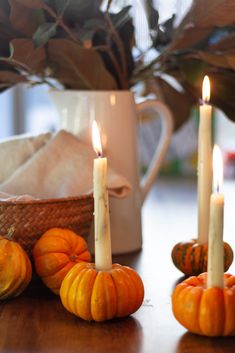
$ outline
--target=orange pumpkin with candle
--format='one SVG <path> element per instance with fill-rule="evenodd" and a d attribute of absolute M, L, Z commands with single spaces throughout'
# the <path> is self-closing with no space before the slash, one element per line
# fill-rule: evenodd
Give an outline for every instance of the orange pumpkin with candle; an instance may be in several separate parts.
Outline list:
<path fill-rule="evenodd" d="M 37 274 L 41 277 L 45 285 L 52 290 L 55 294 L 59 294 L 60 287 L 63 279 L 70 269 L 77 263 L 83 261 L 87 262 L 91 260 L 91 256 L 87 248 L 87 244 L 85 240 L 74 232 L 68 229 L 52 228 L 44 233 L 36 243 L 33 250 L 33 255 Z"/>
<path fill-rule="evenodd" d="M 177 243 L 174 247 L 171 254 L 172 260 L 175 266 L 183 273 L 188 276 L 194 276 L 204 272 L 207 270 L 208 248 L 208 243 L 202 244 L 198 243 L 196 239 L 192 239 L 192 240 L 184 242 Z M 228 270 L 233 261 L 233 251 L 228 243 L 224 242 L 224 273 Z"/>
<path fill-rule="evenodd" d="M 142 281 L 138 274 L 132 269 L 126 266 L 122 266 L 118 264 L 113 264 L 112 269 L 108 271 L 96 270 L 95 264 L 89 263 L 79 263 L 72 268 L 65 277 L 62 283 L 60 291 L 60 296 L 63 304 L 66 309 L 81 318 L 90 321 L 94 320 L 99 322 L 115 318 L 128 316 L 136 311 L 142 303 L 144 295 L 144 289 Z"/>
<path fill-rule="evenodd" d="M 172 258 L 173 262 L 177 268 L 187 275 L 197 275 L 207 270 L 207 263 L 208 243 L 200 243 L 194 239 L 188 242 L 180 243 L 176 244 L 172 251 Z M 213 225 L 210 225 L 210 231 L 215 232 L 214 227 L 215 227 L 214 222 L 217 228 L 221 228 L 223 224 L 223 211 L 224 199 L 223 194 L 220 193 L 220 188 L 223 182 L 223 165 L 222 156 L 219 147 L 215 144 L 213 151 L 213 170 L 215 170 L 214 177 L 214 181 L 216 192 L 211 195 L 210 202 L 211 203 L 209 209 L 214 212 L 210 216 L 210 221 Z M 221 239 L 221 257 L 224 258 L 223 263 L 223 269 L 225 273 L 232 263 L 233 259 L 233 252 L 231 248 L 228 243 L 223 242 L 223 239 Z M 212 222 L 212 218 L 216 219 Z"/>
<path fill-rule="evenodd" d="M 30 282 L 32 275 L 32 269 L 30 261 L 27 254 L 19 244 L 11 240 L 6 237 L 0 236 L 0 300 L 2 300 L 20 295 Z"/>
<path fill-rule="evenodd" d="M 228 274 L 224 274 L 224 288 L 213 287 L 209 288 L 206 287 L 207 277 L 207 273 L 204 273 L 196 277 L 191 277 L 176 286 L 172 298 L 172 308 L 175 318 L 188 330 L 193 333 L 209 336 L 226 336 L 235 335 L 235 276 Z"/>
<path fill-rule="evenodd" d="M 191 277 L 176 286 L 172 298 L 172 309 L 175 316 L 178 321 L 191 332 L 212 337 L 219 336 L 231 336 L 235 335 L 235 276 L 228 274 L 224 274 L 224 265 L 223 224 L 224 202 L 224 195 L 219 191 L 222 184 L 223 174 L 222 156 L 219 147 L 215 146 L 213 150 L 213 163 L 214 179 L 216 187 L 216 192 L 211 195 L 210 202 L 210 220 L 208 250 L 208 272 L 202 274 L 197 277 Z"/>
<path fill-rule="evenodd" d="M 101 322 L 112 319 L 116 317 L 122 317 L 130 315 L 138 309 L 142 303 L 144 295 L 144 289 L 142 281 L 138 274 L 131 268 L 117 264 L 112 264 L 112 260 L 110 230 L 109 207 L 107 185 L 107 158 L 102 156 L 102 148 L 98 125 L 94 120 L 92 127 L 92 134 L 93 146 L 98 158 L 94 159 L 93 176 L 95 227 L 95 264 L 91 263 L 80 263 L 74 266 L 67 274 L 63 280 L 60 291 L 60 296 L 63 304 L 66 309 L 84 320 Z"/>

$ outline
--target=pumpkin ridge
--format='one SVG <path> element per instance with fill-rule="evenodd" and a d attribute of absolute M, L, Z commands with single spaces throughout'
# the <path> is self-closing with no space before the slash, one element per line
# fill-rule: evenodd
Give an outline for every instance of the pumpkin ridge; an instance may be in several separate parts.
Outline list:
<path fill-rule="evenodd" d="M 112 269 L 109 273 L 109 276 L 114 288 L 115 296 L 115 303 L 116 301 L 115 306 L 115 310 L 113 314 L 113 317 L 116 317 L 117 313 L 117 306 L 118 308 L 117 302 L 118 298 L 117 300 L 117 292 L 116 288 L 115 281 L 114 282 L 111 272 L 112 274 Z"/>
<path fill-rule="evenodd" d="M 66 242 L 69 247 L 70 248 L 71 248 L 71 244 L 70 242 L 71 238 L 69 238 L 69 236 L 75 239 L 77 239 L 77 237 L 79 237 L 83 239 L 85 242 L 85 239 L 71 230 L 62 228 L 53 228 L 49 230 L 43 235 L 47 238 L 51 238 L 53 239 L 57 238 L 58 240 L 62 239 Z M 58 230 L 58 233 L 53 233 L 56 232 L 57 232 Z"/>
<path fill-rule="evenodd" d="M 199 272 L 204 272 L 206 270 L 207 262 L 207 254 L 206 256 L 208 249 L 207 251 L 207 246 L 205 244 L 201 244 L 200 251 L 199 264 L 198 269 L 199 267 Z"/>
<path fill-rule="evenodd" d="M 61 254 L 68 255 L 68 252 L 67 251 L 63 251 L 59 250 L 58 251 L 56 250 L 52 250 L 48 251 L 45 249 L 43 253 L 39 255 L 35 256 L 38 258 L 45 255 L 50 254 L 58 254 L 56 253 Z"/>
<path fill-rule="evenodd" d="M 93 285 L 91 293 L 90 308 L 90 312 L 93 320 L 98 321 L 102 321 L 106 320 L 107 316 L 107 310 L 106 306 L 102 300 L 105 298 L 106 300 L 106 296 L 104 284 L 104 280 L 105 272 L 96 270 L 97 274 L 94 282 Z M 102 317 L 98 314 L 102 313 Z M 103 293 L 102 294 L 102 295 L 99 294 Z"/>
<path fill-rule="evenodd" d="M 51 272 L 48 272 L 49 270 L 47 269 L 47 274 L 45 275 L 43 275 L 43 273 L 39 268 L 39 262 L 38 260 L 39 258 L 44 256 L 45 255 L 38 256 L 36 260 L 35 259 L 35 264 L 36 270 L 39 275 L 40 276 L 45 277 L 55 275 L 56 273 L 57 272 L 64 268 L 70 261 L 68 254 L 62 254 L 64 255 L 68 258 L 64 259 L 65 261 L 64 263 L 60 263 L 60 265 L 56 264 L 58 266 L 55 268 L 51 268 Z M 55 252 L 54 254 L 56 254 Z"/>
<path fill-rule="evenodd" d="M 82 253 L 88 250 L 87 245 L 87 244 L 84 238 L 78 235 L 76 236 L 80 238 L 80 241 L 75 244 L 73 251 L 76 253 Z"/>
<path fill-rule="evenodd" d="M 91 260 L 91 256 L 89 250 L 87 249 L 83 251 L 83 252 L 78 255 L 77 256 L 77 257 L 80 263 L 81 262 L 85 261 L 89 261 Z M 86 258 L 86 260 L 83 259 L 83 256 L 87 257 Z"/>
<path fill-rule="evenodd" d="M 76 298 L 75 303 L 75 308 L 76 308 L 75 312 L 77 312 L 78 316 L 86 320 L 92 320 L 93 318 L 91 308 L 91 301 L 94 285 L 97 279 L 98 274 L 96 270 L 92 268 L 86 268 L 77 288 L 75 298 Z M 88 311 L 89 312 L 83 310 L 85 306 Z"/>
<path fill-rule="evenodd" d="M 26 261 L 22 262 L 24 263 L 24 272 L 23 272 L 21 277 L 21 281 L 18 286 L 12 293 L 12 297 L 15 297 L 19 295 L 24 289 L 27 285 L 28 284 L 27 275 L 27 263 Z"/>
<path fill-rule="evenodd" d="M 73 277 L 70 282 L 67 293 L 67 304 L 71 312 L 75 312 L 79 317 L 79 303 L 77 299 L 77 295 L 79 288 L 80 283 L 82 279 L 86 272 L 86 268 L 83 268 L 78 270 L 76 269 L 74 270 L 75 272 Z"/>
<path fill-rule="evenodd" d="M 131 268 L 127 266 L 124 266 L 124 267 L 131 279 L 136 292 L 136 304 L 133 310 L 133 312 L 137 310 L 142 304 L 144 297 L 144 286 L 142 281 L 141 278 L 138 273 Z"/>
<path fill-rule="evenodd" d="M 14 252 L 15 254 L 15 259 L 12 261 L 13 252 L 12 251 L 12 244 L 14 249 L 14 244 L 9 243 L 6 243 L 5 247 L 9 248 L 8 251 L 8 252 L 12 253 L 11 255 L 11 268 L 13 264 L 14 266 L 14 272 L 17 271 L 16 278 L 19 279 L 19 278 L 18 274 L 20 273 L 19 270 L 20 268 L 14 264 L 17 262 L 21 267 L 21 264 L 19 260 L 20 258 L 20 254 L 18 251 Z M 8 293 L 15 289 L 15 285 L 14 281 L 15 277 L 13 278 L 11 278 L 10 282 L 7 285 L 4 289 L 5 290 L 1 290 L 1 293 L 0 298 L 3 299 L 4 299 L 8 297 Z M 20 281 L 16 282 L 19 283 L 19 282 Z M 10 275 L 12 276 L 12 274 Z"/>
<path fill-rule="evenodd" d="M 23 279 L 23 283 L 22 288 L 24 288 L 20 291 L 19 295 L 21 293 L 28 284 L 30 281 L 32 277 L 32 266 L 29 258 L 27 254 L 24 250 L 25 249 L 21 249 L 21 253 L 23 262 L 25 267 L 25 274 Z M 18 247 L 21 247 L 18 245 L 17 243 Z"/>
<path fill-rule="evenodd" d="M 129 271 L 123 268 L 125 275 L 128 279 L 126 282 L 127 282 L 129 287 L 130 287 L 134 286 L 134 291 L 133 288 L 129 288 L 131 289 L 129 292 L 134 293 L 133 297 L 131 298 L 130 296 L 129 305 L 129 312 L 130 314 L 135 311 L 135 309 L 137 305 L 138 300 L 137 295 L 137 289 L 136 284 L 132 277 L 128 272 Z M 131 286 L 130 285 L 131 282 Z"/>
<path fill-rule="evenodd" d="M 60 297 L 63 304 L 68 311 L 73 312 L 70 307 L 69 300 L 69 291 L 74 281 L 81 271 L 85 271 L 86 268 L 80 264 L 77 264 L 67 273 L 62 282 L 60 290 Z M 73 268 L 73 272 L 72 270 Z"/>
<path fill-rule="evenodd" d="M 29 260 L 27 255 L 21 246 L 16 242 L 5 239 L 5 241 L 0 245 L 1 249 L 0 249 L 3 254 L 3 259 L 7 267 L 1 279 L 2 281 L 2 285 L 3 291 L 0 287 L 0 300 L 6 299 L 10 297 L 18 296 L 25 288 L 28 284 L 31 278 L 32 272 L 31 264 Z M 4 240 L 1 237 L 0 240 Z"/>
<path fill-rule="evenodd" d="M 184 289 L 184 294 L 183 292 L 182 299 L 183 303 L 181 303 L 181 313 L 180 311 L 181 322 L 188 330 L 194 333 L 199 334 L 201 333 L 201 329 L 199 323 L 198 315 L 200 308 L 200 304 L 203 293 L 203 288 L 200 286 L 196 286 L 194 287 L 190 285 Z M 195 301 L 195 297 L 197 298 Z"/>
<path fill-rule="evenodd" d="M 197 252 L 198 249 L 196 244 L 194 244 L 191 248 L 191 250 L 189 254 L 190 260 L 190 265 L 192 269 L 192 273 L 196 273 L 195 272 L 196 256 Z"/>
<path fill-rule="evenodd" d="M 64 278 L 63 272 L 65 271 L 67 273 L 73 266 L 70 261 L 66 265 L 57 272 L 57 271 L 52 275 L 43 276 L 42 279 L 42 280 L 47 287 L 48 287 L 48 284 L 50 284 L 50 288 L 55 294 L 59 294 L 59 292 L 61 284 L 61 277 L 60 279 L 61 273 Z M 51 284 L 54 282 L 54 285 Z"/>
<path fill-rule="evenodd" d="M 223 308 L 223 319 L 218 320 L 217 316 L 216 318 L 216 324 L 219 320 L 219 322 L 223 321 L 223 328 L 218 329 L 218 326 L 217 329 L 220 332 L 215 332 L 211 333 L 212 327 L 215 329 L 215 320 L 213 320 L 209 314 L 211 314 L 211 313 L 210 309 L 214 302 L 212 300 L 208 300 L 208 296 L 218 299 L 218 295 L 225 291 L 220 288 L 216 287 L 212 287 L 210 288 L 205 288 L 202 295 L 199 310 L 199 326 L 202 334 L 209 336 L 215 336 L 222 335 L 222 332 L 224 332 L 224 323 L 225 313 L 224 298 L 224 294 L 221 295 L 221 298 L 223 298 L 223 305 L 221 305 L 221 303 L 216 302 L 214 308 L 214 313 L 218 312 L 218 310 Z M 211 292 L 217 292 L 217 295 L 211 295 Z M 210 324 L 206 326 L 205 327 L 205 323 Z M 203 317 L 202 313 L 205 313 Z M 206 312 L 205 310 L 206 307 Z M 209 333 L 208 331 L 209 328 Z"/>
<path fill-rule="evenodd" d="M 116 268 L 112 273 L 116 286 L 118 302 L 118 304 L 122 304 L 121 306 L 117 305 L 117 317 L 122 317 L 130 314 L 130 309 L 131 303 L 130 296 L 131 298 L 130 291 L 130 287 L 127 278 L 126 274 L 122 267 L 118 268 Z M 118 276 L 117 277 L 114 275 L 118 274 Z M 119 299 L 121 298 L 122 300 Z"/>
<path fill-rule="evenodd" d="M 116 268 L 112 266 L 112 271 L 111 269 L 110 274 L 114 285 L 117 301 L 115 316 L 116 317 L 118 317 L 118 304 L 119 300 L 118 291 L 118 287 L 114 277 L 113 276 L 113 272 L 117 270 L 118 269 L 120 269 L 116 267 Z"/>
<path fill-rule="evenodd" d="M 187 293 L 191 290 L 191 286 L 190 285 L 188 286 L 184 286 L 178 287 L 179 289 L 177 295 L 173 296 L 175 302 L 174 309 L 173 313 L 177 319 L 182 325 L 187 327 L 187 323 L 185 318 L 186 317 L 182 316 L 182 312 L 184 312 L 184 308 L 183 299 Z"/>
<path fill-rule="evenodd" d="M 18 272 L 16 283 L 15 281 L 14 287 L 11 290 L 11 294 L 13 297 L 17 296 L 17 293 L 18 291 L 21 292 L 20 289 L 24 287 L 24 279 L 26 275 L 26 264 L 23 253 L 21 251 L 20 254 L 20 258 L 18 270 L 19 274 Z"/>

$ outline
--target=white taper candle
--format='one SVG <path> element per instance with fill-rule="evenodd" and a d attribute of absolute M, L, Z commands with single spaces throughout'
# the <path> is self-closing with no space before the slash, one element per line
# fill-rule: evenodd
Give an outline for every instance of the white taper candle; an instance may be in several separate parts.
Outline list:
<path fill-rule="evenodd" d="M 213 152 L 213 175 L 215 191 L 211 196 L 210 209 L 210 228 L 209 232 L 208 253 L 208 266 L 207 287 L 217 287 L 224 288 L 224 256 L 223 233 L 224 204 L 224 195 L 220 191 L 223 181 L 223 165 L 221 153 L 219 147 L 215 145 Z"/>
<path fill-rule="evenodd" d="M 210 98 L 210 86 L 209 79 L 206 75 L 203 81 L 203 98 L 204 104 L 200 106 L 200 119 L 199 123 L 198 146 L 198 243 L 207 243 L 208 239 L 209 229 L 210 203 L 210 197 L 212 189 L 212 161 L 211 156 L 212 152 L 211 139 L 211 121 L 212 107 L 207 103 Z"/>
<path fill-rule="evenodd" d="M 92 135 L 93 145 L 98 157 L 94 159 L 93 172 L 94 205 L 95 229 L 95 265 L 97 270 L 110 270 L 112 267 L 112 259 L 111 246 L 110 227 L 109 204 L 108 196 L 107 183 L 107 158 L 102 157 L 102 148 L 100 139 L 99 130 L 95 120 L 92 127 Z"/>

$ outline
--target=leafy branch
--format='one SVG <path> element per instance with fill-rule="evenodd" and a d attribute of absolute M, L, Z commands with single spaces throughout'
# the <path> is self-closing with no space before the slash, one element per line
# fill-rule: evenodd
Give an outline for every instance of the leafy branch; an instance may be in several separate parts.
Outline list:
<path fill-rule="evenodd" d="M 167 104 L 172 111 L 175 121 L 175 128 L 179 127 L 188 119 L 190 110 L 201 96 L 201 83 L 204 75 L 209 73 L 213 87 L 211 102 L 225 112 L 230 119 L 235 120 L 235 2 L 226 0 L 207 0 L 207 12 L 204 0 L 194 0 L 191 7 L 179 25 L 175 27 L 175 15 L 163 22 L 159 22 L 160 16 L 152 0 L 143 1 L 146 17 L 148 22 L 151 44 L 145 53 L 139 50 L 135 41 L 135 32 L 129 6 L 125 6 L 115 13 L 112 12 L 112 0 L 108 0 L 105 11 L 101 6 L 102 0 L 4 0 L 0 5 L 0 87 L 1 91 L 21 82 L 27 82 L 31 85 L 56 82 L 65 89 L 107 90 L 130 89 L 139 82 L 143 82 L 145 94 L 153 93 Z M 153 57 L 150 62 L 146 59 L 150 51 Z M 138 51 L 140 55 L 133 56 L 133 50 Z"/>

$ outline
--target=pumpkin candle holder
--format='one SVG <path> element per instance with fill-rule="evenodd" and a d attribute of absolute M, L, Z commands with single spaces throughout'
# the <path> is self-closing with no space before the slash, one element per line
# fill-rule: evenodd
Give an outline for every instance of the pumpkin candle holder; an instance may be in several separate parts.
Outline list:
<path fill-rule="evenodd" d="M 177 243 L 174 247 L 171 255 L 174 265 L 187 276 L 197 275 L 206 271 L 207 267 L 208 240 L 209 224 L 210 197 L 212 184 L 211 151 L 211 117 L 212 107 L 208 104 L 210 97 L 210 82 L 208 76 L 204 77 L 202 91 L 202 97 L 203 103 L 200 107 L 200 117 L 198 143 L 198 238 L 189 240 L 189 241 Z M 233 252 L 229 244 L 224 241 L 224 271 L 226 272 L 230 266 L 233 260 Z"/>
<path fill-rule="evenodd" d="M 218 192 L 211 195 L 210 210 L 210 225 L 209 238 L 208 261 L 208 272 L 195 276 L 189 278 L 177 285 L 173 293 L 172 300 L 172 308 L 175 318 L 186 328 L 193 333 L 212 337 L 217 336 L 230 336 L 235 335 L 235 276 L 228 274 L 224 274 L 223 239 L 223 220 L 224 198 L 217 188 Z"/>
<path fill-rule="evenodd" d="M 68 272 L 63 281 L 61 286 L 60 293 L 62 303 L 66 309 L 84 320 L 92 321 L 93 320 L 98 322 L 112 319 L 118 317 L 124 317 L 129 315 L 136 311 L 142 303 L 144 295 L 144 289 L 142 281 L 138 274 L 131 268 L 117 264 L 112 264 L 110 230 L 109 208 L 107 186 L 107 158 L 102 157 L 102 149 L 98 127 L 94 121 L 93 126 L 93 144 L 98 156 L 94 161 L 94 204 L 95 226 L 95 264 L 91 263 L 78 263 Z"/>
<path fill-rule="evenodd" d="M 192 239 L 184 242 L 177 243 L 174 247 L 171 254 L 172 260 L 175 266 L 182 272 L 187 276 L 195 276 L 207 271 L 208 253 L 208 243 L 201 243 L 196 239 Z M 233 251 L 229 244 L 223 241 L 224 253 L 224 273 L 228 270 L 233 261 Z"/>

